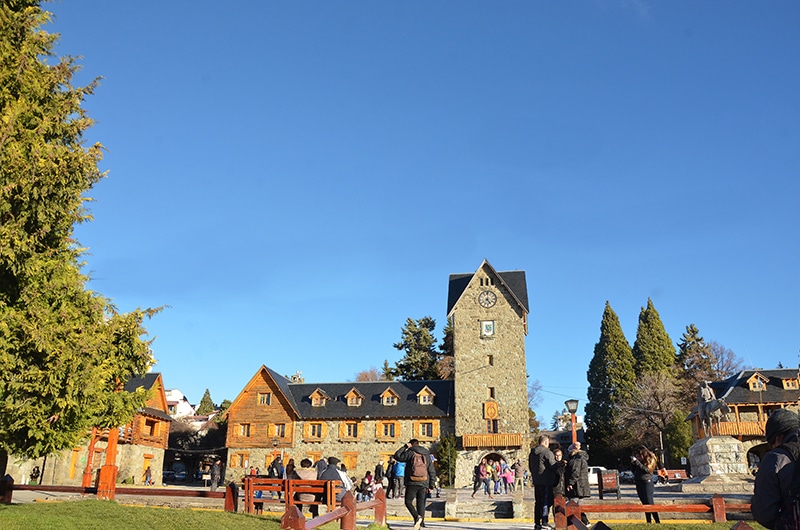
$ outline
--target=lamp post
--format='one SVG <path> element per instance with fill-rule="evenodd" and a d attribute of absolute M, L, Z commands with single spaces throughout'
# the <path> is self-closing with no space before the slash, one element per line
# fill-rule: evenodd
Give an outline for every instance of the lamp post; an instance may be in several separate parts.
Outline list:
<path fill-rule="evenodd" d="M 572 441 L 573 445 L 577 441 L 576 422 L 576 414 L 578 407 L 579 400 L 575 399 L 570 399 L 565 401 L 566 406 L 571 415 Z"/>

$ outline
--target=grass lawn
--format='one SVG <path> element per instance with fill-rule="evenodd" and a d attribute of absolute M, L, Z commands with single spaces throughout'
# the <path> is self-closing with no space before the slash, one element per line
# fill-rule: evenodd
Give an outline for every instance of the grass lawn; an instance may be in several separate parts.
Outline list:
<path fill-rule="evenodd" d="M 220 529 L 243 530 L 280 530 L 279 517 L 228 513 L 220 511 L 166 508 L 143 507 L 120 505 L 113 501 L 82 500 L 84 501 L 32 503 L 12 505 L 0 505 L 0 526 L 3 530 L 30 529 L 65 530 L 69 529 L 102 530 L 133 529 L 192 529 L 213 530 Z M 339 523 L 330 523 L 321 528 L 325 530 L 339 530 Z"/>
<path fill-rule="evenodd" d="M 0 505 L 0 526 L 3 530 L 32 529 L 63 530 L 79 529 L 84 530 L 150 529 L 247 530 L 280 530 L 279 518 L 271 515 L 261 516 L 228 513 L 219 511 L 172 508 L 141 507 L 117 504 L 113 501 L 84 500 L 64 502 L 38 502 L 14 505 Z M 734 523 L 681 524 L 669 522 L 659 527 L 665 530 L 729 530 Z M 654 530 L 654 525 L 613 523 L 612 527 L 624 530 Z M 339 523 L 330 523 L 321 528 L 325 530 L 339 530 Z M 747 521 L 756 530 L 766 530 L 755 522 Z M 387 530 L 387 528 L 370 525 L 369 530 Z M 498 521 L 497 529 L 502 530 L 502 521 Z"/>

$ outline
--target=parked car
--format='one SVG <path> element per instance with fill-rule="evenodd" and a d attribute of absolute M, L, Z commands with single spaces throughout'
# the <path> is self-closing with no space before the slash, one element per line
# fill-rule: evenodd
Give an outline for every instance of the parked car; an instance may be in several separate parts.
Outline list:
<path fill-rule="evenodd" d="M 600 466 L 588 466 L 589 478 L 589 485 L 598 485 L 597 475 L 597 471 L 603 472 L 608 471 L 607 468 Z"/>

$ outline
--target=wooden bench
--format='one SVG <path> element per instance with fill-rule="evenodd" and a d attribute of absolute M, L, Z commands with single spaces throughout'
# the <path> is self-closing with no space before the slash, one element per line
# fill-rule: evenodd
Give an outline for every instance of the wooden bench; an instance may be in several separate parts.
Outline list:
<path fill-rule="evenodd" d="M 341 482 L 328 480 L 302 480 L 294 479 L 288 480 L 247 475 L 243 478 L 244 512 L 258 514 L 263 512 L 264 503 L 277 504 L 285 504 L 287 510 L 291 507 L 299 504 L 306 505 L 325 505 L 328 511 L 332 511 L 336 505 L 336 495 L 341 491 Z M 297 493 L 305 493 L 314 494 L 316 500 L 299 502 L 294 498 Z"/>

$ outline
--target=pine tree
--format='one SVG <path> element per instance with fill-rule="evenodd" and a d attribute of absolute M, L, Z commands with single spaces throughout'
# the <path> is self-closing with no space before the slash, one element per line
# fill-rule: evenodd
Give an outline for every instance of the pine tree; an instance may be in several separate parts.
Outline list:
<path fill-rule="evenodd" d="M 587 378 L 589 383 L 588 400 L 585 410 L 586 435 L 593 461 L 615 467 L 617 458 L 625 449 L 626 441 L 623 430 L 617 421 L 619 412 L 617 407 L 621 404 L 628 402 L 635 389 L 634 360 L 630 346 L 624 335 L 618 317 L 608 302 L 606 302 L 601 325 L 599 342 L 595 345 L 593 358 L 590 362 Z"/>
<path fill-rule="evenodd" d="M 665 329 L 658 313 L 654 307 L 652 300 L 648 298 L 647 307 L 641 309 L 637 331 L 637 337 L 633 347 L 633 355 L 636 362 L 636 374 L 672 370 L 676 361 L 676 349 Z"/>
<path fill-rule="evenodd" d="M 208 415 L 215 411 L 215 407 L 213 401 L 212 401 L 209 389 L 206 389 L 204 394 L 196 410 L 196 415 Z"/>
<path fill-rule="evenodd" d="M 0 2 L 0 475 L 4 475 L 8 453 L 34 458 L 77 445 L 93 426 L 114 427 L 129 421 L 145 401 L 145 392 L 119 392 L 127 379 L 146 371 L 153 362 L 142 321 L 157 310 L 140 310 L 120 315 L 109 300 L 87 288 L 87 279 L 81 272 L 83 250 L 73 236 L 74 224 L 90 220 L 85 196 L 105 175 L 97 168 L 104 148 L 99 143 L 85 148 L 82 137 L 93 122 L 82 108 L 83 100 L 95 90 L 96 81 L 84 87 L 73 87 L 72 78 L 78 67 L 72 57 L 57 58 L 53 52 L 57 36 L 41 29 L 51 18 L 34 0 Z"/>
<path fill-rule="evenodd" d="M 416 320 L 408 318 L 405 326 L 401 331 L 402 337 L 401 341 L 393 345 L 397 349 L 405 352 L 405 356 L 396 363 L 396 367 L 391 370 L 392 375 L 402 380 L 439 380 L 437 369 L 438 354 L 436 348 L 436 340 L 433 335 L 436 323 L 433 318 L 427 316 Z"/>
<path fill-rule="evenodd" d="M 694 324 L 689 324 L 678 345 L 677 365 L 678 369 L 678 376 L 683 408 L 690 410 L 696 402 L 697 390 L 703 381 L 712 381 L 715 377 L 714 365 L 716 361 L 709 345 L 707 345 Z"/>

